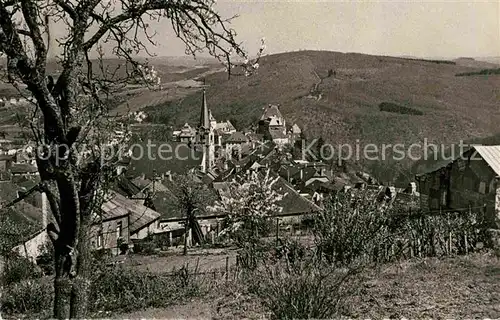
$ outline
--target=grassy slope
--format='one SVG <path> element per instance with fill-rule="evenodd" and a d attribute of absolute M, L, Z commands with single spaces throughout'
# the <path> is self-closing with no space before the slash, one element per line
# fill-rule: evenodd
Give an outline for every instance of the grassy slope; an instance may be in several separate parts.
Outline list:
<path fill-rule="evenodd" d="M 302 51 L 268 56 L 261 59 L 259 72 L 251 77 L 234 77 L 229 82 L 225 73 L 212 74 L 205 77 L 209 88 L 207 92 L 208 103 L 215 117 L 220 120 L 230 119 L 239 129 L 255 121 L 261 114 L 263 107 L 270 103 L 279 103 L 285 116 L 291 123 L 296 122 L 304 129 L 309 137 L 323 137 L 326 141 L 336 145 L 344 143 L 355 144 L 358 138 L 361 145 L 368 144 L 422 143 L 424 139 L 434 143 L 453 143 L 461 140 L 476 139 L 498 133 L 498 121 L 500 117 L 500 75 L 465 77 L 456 77 L 456 73 L 478 71 L 492 65 L 478 61 L 458 59 L 455 64 L 427 62 L 420 60 L 320 51 Z M 187 122 L 194 123 L 198 121 L 201 95 L 196 88 L 174 88 L 159 92 L 141 92 L 129 97 L 116 111 L 146 109 L 151 116 L 150 121 L 178 127 Z M 365 163 L 382 181 L 395 180 L 398 175 L 401 181 L 411 179 L 410 169 L 413 164 L 407 161 L 396 163 Z M 181 65 L 168 65 L 168 60 L 154 62 L 164 80 L 176 81 L 200 76 L 206 69 L 194 69 Z M 420 111 L 424 115 L 412 115 L 381 111 L 378 106 L 382 102 L 391 102 Z M 322 95 L 320 100 L 307 98 L 311 91 L 317 96 Z M 329 69 L 335 70 L 335 76 L 327 77 Z M 109 59 L 107 64 L 115 66 L 117 61 Z M 213 70 L 215 65 L 209 64 Z"/>
<path fill-rule="evenodd" d="M 208 102 L 215 116 L 221 119 L 235 113 L 239 113 L 238 120 L 241 125 L 248 124 L 262 113 L 262 108 L 269 103 L 279 103 L 286 118 L 291 122 L 297 122 L 311 137 L 321 137 L 334 144 L 355 143 L 358 138 L 362 144 L 371 143 L 421 143 L 425 138 L 434 143 L 452 143 L 459 140 L 488 136 L 499 131 L 497 122 L 500 118 L 500 76 L 456 77 L 456 73 L 479 70 L 457 64 L 447 64 L 397 58 L 315 51 L 302 51 L 268 56 L 263 58 L 257 74 L 251 77 L 236 77 L 229 81 L 224 73 L 210 75 L 205 79 L 211 87 L 207 93 Z M 159 106 L 164 117 L 156 117 L 160 121 L 167 121 L 173 125 L 181 125 L 187 121 L 197 122 L 200 100 L 196 95 L 178 103 Z M 424 112 L 422 116 L 393 113 L 380 111 L 378 105 L 382 102 L 392 102 Z M 412 164 L 401 162 L 395 172 L 381 172 L 383 176 L 394 178 L 398 171 L 407 171 Z M 306 97 L 317 84 L 316 94 L 321 93 L 320 101 Z M 329 68 L 335 70 L 336 76 L 327 78 Z M 382 165 L 373 167 L 377 170 L 381 170 Z"/>
<path fill-rule="evenodd" d="M 369 272 L 359 294 L 350 302 L 350 318 L 373 319 L 389 318 L 394 319 L 408 318 L 414 319 L 467 318 L 488 318 L 492 319 L 500 317 L 500 270 L 498 266 L 498 258 L 480 254 L 474 254 L 466 257 L 453 257 L 440 259 L 430 258 L 381 266 L 380 272 Z M 150 309 L 123 314 L 115 315 L 115 319 L 164 318 L 177 317 L 192 318 L 235 319 L 239 318 L 254 319 L 266 318 L 266 314 L 255 297 L 246 294 L 241 285 L 232 281 L 226 286 L 222 285 L 208 296 L 188 301 L 184 304 L 164 308 Z"/>

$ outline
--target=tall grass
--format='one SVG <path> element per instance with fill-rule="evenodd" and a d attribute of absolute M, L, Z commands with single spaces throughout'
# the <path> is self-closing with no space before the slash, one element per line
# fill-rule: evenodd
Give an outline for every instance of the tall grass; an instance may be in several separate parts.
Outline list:
<path fill-rule="evenodd" d="M 203 294 L 208 286 L 203 279 L 183 270 L 170 274 L 159 274 L 147 272 L 139 272 L 118 266 L 104 268 L 94 274 L 92 279 L 89 296 L 89 311 L 91 315 L 100 315 L 112 312 L 124 312 L 143 309 L 150 307 L 165 307 L 181 300 Z M 49 316 L 52 310 L 53 294 L 54 296 L 52 277 L 45 277 L 12 283 L 4 288 L 4 291 L 0 299 L 0 310 L 8 315 Z"/>

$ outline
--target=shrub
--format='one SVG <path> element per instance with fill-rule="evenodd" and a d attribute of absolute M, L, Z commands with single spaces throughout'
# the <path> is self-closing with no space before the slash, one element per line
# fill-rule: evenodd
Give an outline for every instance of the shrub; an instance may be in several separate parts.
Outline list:
<path fill-rule="evenodd" d="M 42 276 L 43 274 L 40 268 L 38 267 L 28 259 L 20 256 L 16 254 L 12 254 L 6 258 L 4 270 L 1 279 L 2 283 L 8 285 L 17 282 L 38 278 Z"/>
<path fill-rule="evenodd" d="M 36 263 L 41 269 L 45 275 L 52 275 L 54 272 L 54 251 L 53 246 L 51 243 L 47 243 L 49 244 L 43 245 L 42 251 L 41 249 L 42 254 L 37 257 L 36 262 Z"/>
<path fill-rule="evenodd" d="M 128 311 L 137 310 L 148 307 L 165 307 L 177 300 L 196 295 L 200 292 L 200 287 L 193 275 L 180 272 L 173 276 L 144 272 L 139 272 L 121 267 L 117 266 L 102 270 L 95 280 L 91 283 L 90 306 L 92 311 L 97 312 L 101 310 L 112 311 Z"/>
<path fill-rule="evenodd" d="M 156 253 L 156 243 L 153 241 L 139 241 L 135 243 L 134 244 L 134 253 L 137 253 L 147 255 L 151 255 Z"/>
<path fill-rule="evenodd" d="M 259 271 L 259 283 L 249 290 L 260 297 L 264 307 L 270 311 L 272 319 L 307 319 L 314 318 L 318 319 L 335 318 L 341 315 L 345 309 L 347 300 L 358 290 L 357 277 L 347 270 L 337 270 L 311 260 L 304 262 L 299 262 L 287 267 L 279 263 L 268 268 L 264 272 Z"/>
<path fill-rule="evenodd" d="M 52 303 L 53 295 L 53 282 L 48 278 L 40 278 L 42 279 L 26 280 L 12 284 L 5 287 L 0 299 L 1 310 L 8 314 L 37 314 L 50 312 Z"/>
<path fill-rule="evenodd" d="M 422 111 L 409 107 L 402 106 L 394 103 L 388 102 L 383 102 L 379 104 L 379 107 L 380 111 L 384 111 L 389 112 L 402 114 L 417 115 L 421 115 L 425 114 Z"/>
<path fill-rule="evenodd" d="M 320 257 L 325 257 L 328 262 L 341 266 L 349 265 L 355 262 L 360 262 L 362 266 L 365 262 L 373 262 L 376 257 L 376 251 L 379 246 L 385 242 L 388 236 L 388 231 L 387 226 L 389 219 L 389 213 L 383 204 L 371 198 L 367 193 L 348 192 L 325 199 L 325 210 L 317 214 L 313 231 L 315 236 L 315 240 Z"/>
<path fill-rule="evenodd" d="M 484 69 L 478 72 L 473 72 L 459 73 L 454 76 L 465 76 L 484 75 L 499 75 L 500 73 L 500 68 L 495 68 L 497 69 Z"/>

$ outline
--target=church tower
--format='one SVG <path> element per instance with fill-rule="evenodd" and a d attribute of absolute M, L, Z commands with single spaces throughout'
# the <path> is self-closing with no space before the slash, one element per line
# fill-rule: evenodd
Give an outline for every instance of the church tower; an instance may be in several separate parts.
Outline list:
<path fill-rule="evenodd" d="M 200 123 L 198 127 L 197 138 L 197 142 L 198 146 L 202 148 L 203 152 L 202 161 L 200 166 L 201 172 L 206 172 L 210 170 L 214 167 L 215 163 L 215 137 L 214 130 L 213 121 L 211 121 L 212 116 L 210 111 L 207 106 L 205 89 L 203 89 L 202 105 L 201 108 Z"/>

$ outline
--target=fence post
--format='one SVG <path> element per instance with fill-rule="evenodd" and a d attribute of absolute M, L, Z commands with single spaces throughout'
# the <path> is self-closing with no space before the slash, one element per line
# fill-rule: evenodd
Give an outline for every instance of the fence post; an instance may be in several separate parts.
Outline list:
<path fill-rule="evenodd" d="M 229 275 L 229 256 L 226 256 L 226 264 L 225 268 L 226 274 L 225 276 L 227 282 L 228 281 Z"/>
<path fill-rule="evenodd" d="M 468 252 L 468 242 L 467 235 L 467 231 L 464 231 L 464 237 L 465 253 L 467 256 Z"/>
<path fill-rule="evenodd" d="M 279 218 L 276 218 L 276 246 L 280 245 L 279 244 Z"/>

